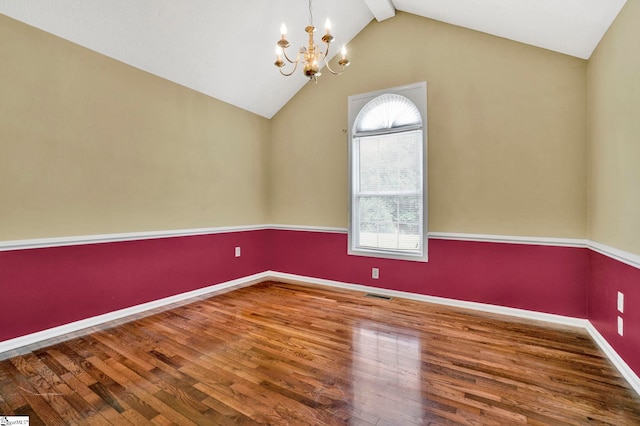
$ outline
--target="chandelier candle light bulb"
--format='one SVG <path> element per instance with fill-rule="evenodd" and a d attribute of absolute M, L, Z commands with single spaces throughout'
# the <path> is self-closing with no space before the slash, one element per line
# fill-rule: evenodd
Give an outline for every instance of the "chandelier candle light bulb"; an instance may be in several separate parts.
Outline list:
<path fill-rule="evenodd" d="M 328 71 L 335 75 L 339 75 L 343 73 L 350 62 L 346 57 L 346 48 L 342 48 L 342 58 L 338 63 L 342 69 L 338 72 L 334 71 L 330 66 L 327 60 L 331 43 L 333 42 L 334 38 L 331 34 L 331 21 L 327 18 L 325 25 L 325 33 L 320 40 L 327 45 L 324 51 L 316 44 L 313 36 L 315 31 L 313 24 L 312 7 L 312 1 L 309 0 L 309 25 L 304 29 L 308 36 L 308 42 L 306 47 L 302 47 L 294 60 L 290 59 L 285 50 L 290 46 L 290 42 L 286 39 L 287 29 L 284 23 L 280 26 L 281 39 L 277 42 L 275 66 L 279 68 L 281 74 L 285 76 L 289 76 L 293 74 L 297 68 L 298 64 L 302 62 L 304 75 L 317 83 L 317 78 L 321 75 L 319 71 L 321 65 L 324 65 Z M 289 73 L 283 70 L 286 64 L 282 57 L 290 64 L 293 64 L 293 68 Z"/>
<path fill-rule="evenodd" d="M 275 50 L 276 52 L 276 58 L 277 58 L 274 64 L 275 65 L 278 67 L 280 67 L 284 66 L 284 62 L 281 57 L 283 53 L 283 48 L 278 45 L 277 45 Z"/>

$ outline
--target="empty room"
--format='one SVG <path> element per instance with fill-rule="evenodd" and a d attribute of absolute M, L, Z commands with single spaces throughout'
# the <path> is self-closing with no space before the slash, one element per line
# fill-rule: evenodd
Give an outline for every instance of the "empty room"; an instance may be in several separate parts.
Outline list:
<path fill-rule="evenodd" d="M 0 8 L 0 424 L 199 425 L 267 424 L 282 425 L 533 425 L 640 425 L 640 268 L 640 0 L 322 0 L 139 2 L 2 0 Z"/>

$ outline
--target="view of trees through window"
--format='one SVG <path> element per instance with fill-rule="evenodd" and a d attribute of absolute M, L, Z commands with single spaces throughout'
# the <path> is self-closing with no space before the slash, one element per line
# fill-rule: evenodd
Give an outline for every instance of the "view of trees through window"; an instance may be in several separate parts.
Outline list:
<path fill-rule="evenodd" d="M 420 236 L 422 219 L 421 210 L 422 203 L 421 142 L 421 131 L 413 131 L 361 137 L 357 141 L 359 164 L 359 185 L 355 195 L 359 217 L 359 245 L 365 247 L 415 251 L 420 249 L 421 240 Z"/>

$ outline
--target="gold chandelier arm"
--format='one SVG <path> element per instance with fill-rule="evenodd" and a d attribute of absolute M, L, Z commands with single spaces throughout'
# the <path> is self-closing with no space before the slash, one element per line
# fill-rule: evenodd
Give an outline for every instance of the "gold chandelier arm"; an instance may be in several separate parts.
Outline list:
<path fill-rule="evenodd" d="M 279 69 L 280 73 L 284 76 L 290 76 L 296 71 L 299 61 L 297 61 L 293 62 L 289 61 L 295 65 L 290 73 L 287 73 L 283 72 L 283 68 L 281 66 Z"/>
<path fill-rule="evenodd" d="M 330 71 L 329 72 L 335 75 L 341 75 L 345 70 L 347 65 L 342 65 L 342 70 L 338 72 L 332 70 L 328 61 L 326 61 L 325 64 L 326 68 Z"/>
<path fill-rule="evenodd" d="M 323 53 L 322 61 L 324 61 L 328 63 L 328 61 L 326 61 L 326 59 L 329 53 L 330 47 L 330 42 L 325 42 L 327 47 L 326 46 L 326 50 Z"/>
<path fill-rule="evenodd" d="M 288 62 L 292 64 L 296 64 L 296 67 L 298 63 L 300 58 L 300 54 L 299 52 L 295 60 L 291 60 L 286 53 L 286 51 L 287 50 L 283 49 L 282 50 L 283 55 Z"/>
<path fill-rule="evenodd" d="M 347 59 L 346 54 L 346 50 L 343 46 L 342 53 L 342 58 L 338 61 L 338 65 L 341 67 L 341 71 L 337 72 L 333 70 L 330 66 L 330 65 L 329 61 L 325 60 L 325 65 L 326 67 L 330 72 L 331 73 L 335 75 L 341 75 L 346 69 L 350 64 L 350 61 Z M 328 53 L 329 48 L 327 46 L 327 51 L 326 53 Z M 325 55 L 326 58 L 326 54 Z"/>

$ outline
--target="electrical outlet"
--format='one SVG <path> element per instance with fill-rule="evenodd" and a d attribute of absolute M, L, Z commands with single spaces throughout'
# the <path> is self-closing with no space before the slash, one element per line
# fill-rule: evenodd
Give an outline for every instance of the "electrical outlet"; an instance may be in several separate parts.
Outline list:
<path fill-rule="evenodd" d="M 623 336 L 623 318 L 619 316 L 618 317 L 618 334 L 621 336 Z"/>
<path fill-rule="evenodd" d="M 372 268 L 372 278 L 375 279 L 379 279 L 379 269 L 377 268 Z"/>
<path fill-rule="evenodd" d="M 624 295 L 622 292 L 618 291 L 617 296 L 617 308 L 620 313 L 624 313 Z"/>
<path fill-rule="evenodd" d="M 241 248 L 239 247 L 235 247 L 235 257 L 240 257 L 241 255 Z"/>

